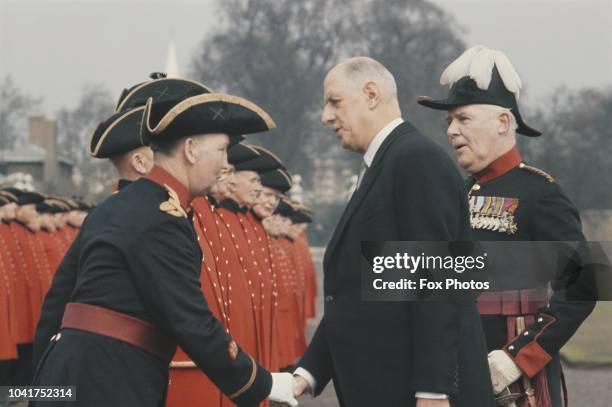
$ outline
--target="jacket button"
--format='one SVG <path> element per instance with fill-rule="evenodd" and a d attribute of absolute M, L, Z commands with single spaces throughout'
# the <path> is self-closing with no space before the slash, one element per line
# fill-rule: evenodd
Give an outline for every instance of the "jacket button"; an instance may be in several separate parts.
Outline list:
<path fill-rule="evenodd" d="M 329 295 L 325 297 L 325 302 L 332 302 L 334 298 L 333 297 L 332 295 Z"/>

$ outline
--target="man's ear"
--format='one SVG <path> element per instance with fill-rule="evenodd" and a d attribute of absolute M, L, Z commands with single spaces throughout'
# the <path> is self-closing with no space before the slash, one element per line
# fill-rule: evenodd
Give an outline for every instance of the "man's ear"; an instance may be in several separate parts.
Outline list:
<path fill-rule="evenodd" d="M 236 191 L 236 185 L 235 181 L 227 181 L 226 183 L 226 187 L 229 194 L 234 194 Z"/>
<path fill-rule="evenodd" d="M 372 81 L 368 81 L 363 87 L 363 91 L 367 99 L 369 109 L 374 109 L 381 101 L 380 89 L 376 83 Z"/>
<path fill-rule="evenodd" d="M 185 140 L 183 145 L 183 149 L 184 155 L 188 162 L 193 165 L 197 160 L 197 156 L 196 147 L 198 143 L 195 139 L 190 137 Z"/>
<path fill-rule="evenodd" d="M 139 153 L 134 153 L 131 158 L 131 164 L 134 170 L 139 174 L 143 176 L 147 174 L 147 168 L 146 159 L 143 154 Z"/>
<path fill-rule="evenodd" d="M 499 122 L 498 128 L 498 132 L 500 135 L 504 135 L 508 133 L 510 129 L 510 125 L 511 121 L 509 113 L 505 112 L 504 112 L 500 114 L 498 118 Z"/>

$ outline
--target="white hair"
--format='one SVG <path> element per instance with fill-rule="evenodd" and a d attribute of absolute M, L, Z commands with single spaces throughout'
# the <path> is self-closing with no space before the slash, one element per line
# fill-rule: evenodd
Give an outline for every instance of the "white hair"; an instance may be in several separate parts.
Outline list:
<path fill-rule="evenodd" d="M 397 85 L 394 77 L 388 69 L 378 61 L 368 57 L 353 57 L 341 64 L 342 71 L 348 80 L 361 85 L 371 81 L 377 84 L 381 91 L 382 97 L 385 101 L 390 101 L 397 100 Z"/>
<path fill-rule="evenodd" d="M 508 114 L 510 120 L 509 127 L 509 131 L 513 134 L 515 134 L 518 127 L 518 123 L 517 123 L 515 115 L 512 113 L 511 109 L 504 107 L 496 105 L 482 104 L 484 105 L 480 105 L 487 110 L 491 115 L 492 118 L 496 118 L 500 115 L 505 113 Z"/>

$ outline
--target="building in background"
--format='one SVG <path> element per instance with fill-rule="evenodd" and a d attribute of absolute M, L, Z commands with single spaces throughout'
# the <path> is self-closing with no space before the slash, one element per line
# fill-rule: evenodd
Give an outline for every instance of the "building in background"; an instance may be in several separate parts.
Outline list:
<path fill-rule="evenodd" d="M 8 183 L 16 179 L 23 180 L 28 179 L 34 189 L 50 193 L 67 195 L 73 192 L 74 187 L 72 179 L 74 163 L 67 157 L 62 156 L 58 153 L 57 138 L 57 124 L 55 120 L 48 119 L 43 115 L 36 114 L 28 116 L 28 133 L 27 142 L 19 144 L 11 149 L 0 149 L 0 183 L 4 182 Z"/>

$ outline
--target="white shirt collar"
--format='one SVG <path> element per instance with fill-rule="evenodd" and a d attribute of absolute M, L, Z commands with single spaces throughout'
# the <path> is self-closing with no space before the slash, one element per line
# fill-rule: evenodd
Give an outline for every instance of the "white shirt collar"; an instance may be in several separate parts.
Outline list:
<path fill-rule="evenodd" d="M 395 119 L 390 122 L 379 131 L 377 135 L 373 138 L 364 155 L 363 158 L 368 168 L 372 165 L 373 160 L 378 150 L 382 144 L 392 131 L 398 126 L 405 121 L 400 117 Z"/>

